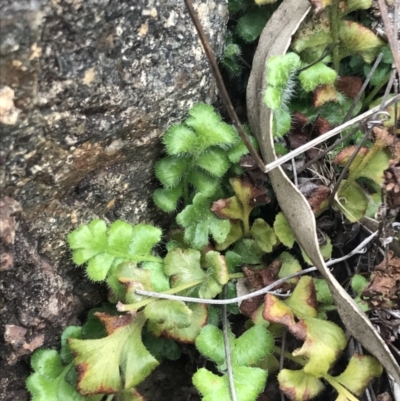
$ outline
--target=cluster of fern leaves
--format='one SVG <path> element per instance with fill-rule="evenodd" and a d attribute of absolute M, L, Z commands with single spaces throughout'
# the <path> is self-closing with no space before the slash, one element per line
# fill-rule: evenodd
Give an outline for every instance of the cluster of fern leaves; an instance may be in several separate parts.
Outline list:
<path fill-rule="evenodd" d="M 267 190 L 256 186 L 235 163 L 247 152 L 233 128 L 222 121 L 209 105 L 197 105 L 189 113 L 189 118 L 182 124 L 169 129 L 164 138 L 167 156 L 156 164 L 157 177 L 164 186 L 154 193 L 155 202 L 164 210 L 176 209 L 177 226 L 166 238 L 164 257 L 154 254 L 155 247 L 161 250 L 162 233 L 160 229 L 146 224 L 131 225 L 120 220 L 108 225 L 103 220 L 94 220 L 72 232 L 67 238 L 75 264 L 86 266 L 86 273 L 91 280 L 106 283 L 110 289 L 109 304 L 90 313 L 87 323 L 82 327 L 67 327 L 62 336 L 61 351 L 38 350 L 32 358 L 33 373 L 26 382 L 34 401 L 63 399 L 100 400 L 106 396 L 121 400 L 144 400 L 135 388 L 166 358 L 176 360 L 180 354 L 178 342 L 193 343 L 204 357 L 213 361 L 219 374 L 202 367 L 193 375 L 193 383 L 206 401 L 229 399 L 230 391 L 223 337 L 216 307 L 199 303 L 188 303 L 178 300 L 151 298 L 135 293 L 139 289 L 162 293 L 183 295 L 203 299 L 210 299 L 220 296 L 225 285 L 229 297 L 236 296 L 235 280 L 244 277 L 241 267 L 245 264 L 261 275 L 267 270 L 262 261 L 263 256 L 282 246 L 287 249 L 277 259 L 280 265 L 277 278 L 300 271 L 302 266 L 289 250 L 295 245 L 294 237 L 283 214 L 279 213 L 271 226 L 261 217 L 252 216 L 259 206 L 268 202 Z M 331 383 L 341 396 L 348 396 L 349 390 L 359 395 L 373 377 L 379 376 L 382 367 L 373 358 L 355 354 L 347 370 L 338 377 L 329 376 L 329 371 L 346 344 L 342 328 L 327 320 L 327 311 L 335 309 L 326 286 L 306 277 L 293 283 L 294 293 L 285 302 L 269 295 L 265 302 L 261 300 L 249 316 L 248 328 L 239 338 L 229 331 L 233 377 L 238 399 L 242 401 L 254 401 L 265 387 L 269 372 L 276 370 L 279 364 L 275 356 L 274 338 L 269 329 L 270 324 L 286 325 L 294 335 L 305 341 L 303 348 L 293 352 L 293 359 L 300 364 L 301 370 L 282 370 L 277 376 L 282 390 L 289 395 L 295 392 L 296 397 L 315 396 L 323 389 L 322 379 Z M 328 237 L 322 251 L 329 259 L 332 248 Z M 362 382 L 350 379 L 355 369 L 361 370 Z M 230 313 L 239 313 L 237 307 L 231 306 Z M 325 354 L 321 362 L 321 348 Z"/>

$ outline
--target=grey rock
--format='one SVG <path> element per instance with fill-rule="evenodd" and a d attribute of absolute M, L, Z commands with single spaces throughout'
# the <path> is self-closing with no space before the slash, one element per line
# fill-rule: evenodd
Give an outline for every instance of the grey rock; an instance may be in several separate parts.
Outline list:
<path fill-rule="evenodd" d="M 191 106 L 199 101 L 214 102 L 216 97 L 214 80 L 182 0 L 0 0 L 0 189 L 9 211 L 0 217 L 12 232 L 12 242 L 3 245 L 1 261 L 0 304 L 0 370 L 5 373 L 0 380 L 0 400 L 21 400 L 29 398 L 24 390 L 24 380 L 29 371 L 29 354 L 39 345 L 58 348 L 61 330 L 66 326 L 79 323 L 80 314 L 104 299 L 104 287 L 89 283 L 82 270 L 73 266 L 66 245 L 66 235 L 72 230 L 96 217 L 112 221 L 122 218 L 133 224 L 143 222 L 163 226 L 172 218 L 159 212 L 151 202 L 151 194 L 158 184 L 154 178 L 153 166 L 161 151 L 160 138 L 167 127 L 182 120 Z M 222 53 L 227 18 L 227 6 L 225 0 L 193 1 L 218 57 Z"/>

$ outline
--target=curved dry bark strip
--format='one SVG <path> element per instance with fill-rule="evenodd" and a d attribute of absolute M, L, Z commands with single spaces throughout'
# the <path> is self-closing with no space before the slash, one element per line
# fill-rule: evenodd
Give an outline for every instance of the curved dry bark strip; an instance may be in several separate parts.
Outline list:
<path fill-rule="evenodd" d="M 320 253 L 316 233 L 316 225 L 314 215 L 306 199 L 288 178 L 282 169 L 279 167 L 268 173 L 280 206 L 288 221 L 295 235 L 297 241 L 323 276 L 328 282 L 339 313 L 346 328 L 361 344 L 379 360 L 396 382 L 400 382 L 400 369 L 389 349 L 366 316 L 328 270 Z M 266 61 L 268 57 L 285 54 L 291 41 L 291 37 L 310 10 L 310 6 L 307 0 L 286 0 L 276 11 L 263 30 L 253 62 L 253 66 L 247 90 L 247 105 L 250 125 L 259 140 L 261 151 L 265 162 L 270 163 L 276 159 L 272 134 L 272 112 L 264 103 L 262 98 L 266 83 Z"/>

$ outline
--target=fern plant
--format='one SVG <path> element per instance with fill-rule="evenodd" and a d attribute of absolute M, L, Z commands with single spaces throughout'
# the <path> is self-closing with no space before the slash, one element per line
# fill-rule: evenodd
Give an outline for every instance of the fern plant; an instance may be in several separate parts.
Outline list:
<path fill-rule="evenodd" d="M 211 106 L 204 104 L 198 104 L 189 111 L 189 118 L 182 124 L 172 126 L 165 133 L 163 139 L 167 155 L 156 163 L 155 169 L 156 175 L 164 188 L 155 190 L 153 197 L 154 201 L 159 208 L 166 212 L 176 211 L 179 198 L 183 198 L 184 205 L 190 204 L 195 192 L 201 193 L 204 197 L 210 198 L 220 190 L 221 179 L 231 166 L 239 161 L 241 156 L 248 152 L 234 128 L 224 122 Z"/>
<path fill-rule="evenodd" d="M 161 239 L 161 230 L 150 225 L 140 224 L 133 226 L 123 221 L 117 220 L 108 227 L 103 220 L 95 219 L 87 225 L 83 225 L 79 228 L 68 235 L 68 243 L 73 253 L 73 260 L 78 266 L 87 263 L 87 267 L 86 271 L 89 278 L 94 281 L 106 281 L 112 290 L 114 295 L 119 298 L 123 292 L 123 288 L 116 278 L 116 272 L 119 265 L 123 262 L 127 261 L 131 262 L 135 265 L 142 264 L 145 269 L 159 270 L 162 262 L 161 258 L 152 254 L 152 249 Z"/>
<path fill-rule="evenodd" d="M 177 209 L 179 199 L 183 199 L 183 209 L 177 216 L 176 220 L 179 225 L 184 228 L 184 239 L 189 246 L 196 249 L 203 249 L 209 242 L 210 234 L 218 244 L 224 242 L 230 230 L 229 221 L 217 218 L 210 210 L 211 202 L 224 196 L 223 185 L 223 178 L 231 168 L 236 174 L 243 171 L 238 165 L 242 156 L 249 152 L 233 127 L 223 122 L 211 106 L 204 104 L 198 104 L 189 111 L 189 117 L 184 124 L 176 125 L 168 129 L 163 138 L 167 156 L 157 162 L 155 167 L 156 175 L 164 187 L 154 191 L 153 199 L 157 206 L 168 213 Z M 249 140 L 257 147 L 255 139 L 248 133 Z"/>

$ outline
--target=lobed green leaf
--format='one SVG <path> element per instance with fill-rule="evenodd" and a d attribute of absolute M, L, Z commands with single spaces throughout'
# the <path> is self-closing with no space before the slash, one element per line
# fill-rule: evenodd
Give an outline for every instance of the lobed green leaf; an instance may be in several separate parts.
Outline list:
<path fill-rule="evenodd" d="M 333 84 L 337 77 L 337 73 L 332 69 L 326 66 L 323 62 L 319 62 L 306 69 L 299 74 L 299 79 L 302 86 L 305 91 L 308 92 L 315 90 L 319 85 Z"/>
<path fill-rule="evenodd" d="M 283 244 L 289 248 L 292 248 L 294 244 L 295 240 L 294 234 L 293 233 L 288 223 L 286 218 L 282 212 L 278 213 L 275 219 L 274 226 L 275 233 L 278 238 Z"/>
<path fill-rule="evenodd" d="M 157 207 L 167 213 L 172 212 L 176 210 L 179 199 L 183 196 L 182 186 L 178 186 L 174 188 L 160 188 L 156 189 L 153 193 L 153 200 Z"/>
<path fill-rule="evenodd" d="M 236 26 L 236 32 L 244 41 L 248 42 L 252 42 L 258 38 L 266 24 L 266 23 L 270 16 L 270 14 L 262 11 L 262 9 L 257 8 L 253 8 L 242 16 L 239 19 Z"/>
<path fill-rule="evenodd" d="M 186 120 L 185 124 L 195 130 L 198 137 L 197 149 L 198 155 L 206 149 L 212 146 L 218 146 L 224 148 L 232 146 L 239 140 L 236 132 L 231 126 L 223 122 L 222 121 L 220 116 L 216 114 L 212 106 L 204 104 L 196 104 L 189 112 L 190 117 Z"/>
<path fill-rule="evenodd" d="M 32 356 L 31 361 L 31 365 L 34 370 L 39 374 L 45 378 L 51 380 L 55 379 L 62 373 L 63 369 L 61 358 L 57 351 L 53 350 L 37 350 Z"/>
<path fill-rule="evenodd" d="M 105 280 L 111 268 L 124 261 L 131 261 L 136 262 L 157 260 L 160 259 L 151 255 L 151 250 L 161 238 L 161 230 L 150 225 L 140 224 L 133 226 L 123 221 L 118 220 L 111 224 L 108 230 L 104 221 L 100 220 L 93 220 L 90 224 L 82 226 L 68 235 L 68 242 L 73 252 L 73 259 L 75 263 L 80 264 L 88 262 L 87 273 L 90 278 L 95 281 L 101 281 Z"/>
<path fill-rule="evenodd" d="M 351 358 L 348 365 L 343 373 L 335 377 L 336 381 L 356 395 L 361 396 L 373 378 L 379 378 L 382 374 L 383 370 L 382 366 L 377 359 L 371 356 L 363 355 L 355 353 Z"/>
<path fill-rule="evenodd" d="M 61 341 L 62 345 L 60 356 L 55 350 L 36 350 L 31 359 L 31 364 L 34 371 L 26 380 L 26 385 L 28 390 L 32 396 L 32 401 L 64 400 L 79 401 L 100 401 L 103 396 L 102 394 L 90 397 L 84 397 L 77 392 L 74 386 L 76 373 L 71 362 L 72 355 L 66 343 L 67 338 L 80 337 L 82 328 L 74 326 L 69 326 L 63 332 Z M 62 366 L 62 361 L 69 363 Z"/>
<path fill-rule="evenodd" d="M 263 390 L 267 379 L 267 372 L 262 369 L 252 367 L 238 366 L 233 366 L 233 372 L 234 384 L 238 401 L 254 401 Z M 230 389 L 227 375 L 219 376 L 211 372 L 204 368 L 201 368 L 194 374 L 192 379 L 195 386 L 203 396 L 202 401 L 213 401 L 230 400 Z"/>
<path fill-rule="evenodd" d="M 261 250 L 267 253 L 271 252 L 273 248 L 277 243 L 278 240 L 272 227 L 270 227 L 263 219 L 257 218 L 254 222 L 250 230 L 250 233 L 255 240 Z"/>
<path fill-rule="evenodd" d="M 292 256 L 289 252 L 284 252 L 279 255 L 278 259 L 282 264 L 278 274 L 278 278 L 282 278 L 300 271 L 302 270 L 301 266 L 298 260 Z M 299 281 L 299 277 L 295 277 L 287 281 L 289 283 L 295 283 Z"/>
<path fill-rule="evenodd" d="M 167 188 L 171 188 L 175 187 L 180 183 L 184 176 L 190 168 L 191 162 L 190 158 L 177 157 L 171 156 L 167 156 L 158 161 L 155 165 L 155 172 L 157 179 L 161 182 L 163 186 Z"/>
<path fill-rule="evenodd" d="M 200 265 L 200 259 L 201 255 L 200 251 L 193 249 L 188 249 L 176 248 L 170 251 L 169 251 L 164 260 L 164 273 L 171 278 L 171 286 L 174 287 L 180 286 L 186 284 L 204 280 L 206 276 L 206 274 Z"/>
<path fill-rule="evenodd" d="M 226 173 L 230 166 L 230 162 L 224 150 L 220 148 L 210 148 L 204 152 L 198 157 L 196 161 L 196 165 L 207 171 L 208 173 L 217 177 L 222 177 Z"/>
<path fill-rule="evenodd" d="M 268 59 L 267 64 L 267 80 L 269 85 L 276 88 L 285 88 L 293 72 L 301 66 L 301 61 L 299 56 L 293 52 L 289 52 L 282 56 L 273 56 Z"/>
<path fill-rule="evenodd" d="M 167 328 L 164 324 L 159 324 L 153 321 L 148 321 L 147 325 L 147 329 L 157 337 L 163 336 L 163 337 L 185 343 L 193 343 L 199 334 L 199 333 L 202 328 L 207 323 L 208 313 L 207 305 L 195 303 L 187 305 L 192 312 L 191 322 L 190 326 L 181 328 L 175 327 L 171 329 Z"/>
<path fill-rule="evenodd" d="M 82 334 L 83 332 L 82 327 L 74 326 L 69 326 L 64 329 L 64 330 L 61 336 L 61 343 L 60 356 L 64 364 L 67 364 L 72 362 L 73 358 L 71 351 L 68 346 L 67 341 L 69 338 L 82 338 Z"/>
<path fill-rule="evenodd" d="M 283 109 L 278 109 L 273 111 L 273 134 L 275 138 L 279 138 L 283 136 L 289 132 L 290 131 L 291 123 L 291 114 L 285 110 Z"/>
<path fill-rule="evenodd" d="M 144 309 L 144 313 L 147 318 L 151 321 L 153 321 L 158 324 L 162 324 L 168 331 L 174 328 L 174 327 L 181 328 L 189 327 L 191 323 L 192 312 L 189 308 L 185 303 L 181 301 L 171 300 L 158 300 L 157 302 L 151 303 L 147 305 Z"/>
<path fill-rule="evenodd" d="M 230 224 L 228 220 L 218 219 L 210 210 L 211 200 L 202 194 L 198 193 L 193 199 L 193 204 L 186 207 L 183 211 L 178 214 L 176 219 L 177 223 L 185 229 L 184 240 L 195 249 L 203 249 L 209 242 L 209 234 L 212 234 L 214 238 L 217 242 L 223 242 L 229 233 L 230 228 Z"/>
<path fill-rule="evenodd" d="M 166 131 L 163 137 L 163 142 L 166 148 L 168 155 L 181 155 L 185 153 L 191 154 L 197 152 L 197 138 L 194 132 L 190 129 L 186 127 L 182 124 L 172 126 Z"/>
<path fill-rule="evenodd" d="M 270 332 L 263 326 L 259 325 L 254 325 L 247 330 L 238 338 L 234 342 L 231 347 L 232 357 L 237 364 L 241 366 L 254 366 L 265 357 L 272 352 L 274 345 L 274 339 Z"/>
<path fill-rule="evenodd" d="M 254 239 L 243 238 L 235 243 L 233 250 L 236 253 L 240 255 L 242 259 L 242 263 L 247 264 L 245 263 L 252 264 L 257 264 L 261 263 L 261 259 L 264 254 L 262 250 L 258 245 Z"/>
<path fill-rule="evenodd" d="M 206 197 L 210 197 L 214 195 L 217 191 L 221 184 L 221 179 L 216 176 L 212 176 L 205 171 L 195 166 L 190 172 L 187 177 L 188 183 L 192 184 L 195 189 L 200 193 Z"/>
<path fill-rule="evenodd" d="M 222 331 L 215 326 L 209 324 L 203 327 L 200 332 L 195 341 L 195 345 L 198 350 L 202 355 L 211 360 L 218 365 L 223 365 L 225 362 L 225 355 L 223 334 Z M 229 332 L 230 341 L 234 341 L 233 333 Z"/>

